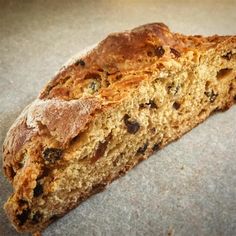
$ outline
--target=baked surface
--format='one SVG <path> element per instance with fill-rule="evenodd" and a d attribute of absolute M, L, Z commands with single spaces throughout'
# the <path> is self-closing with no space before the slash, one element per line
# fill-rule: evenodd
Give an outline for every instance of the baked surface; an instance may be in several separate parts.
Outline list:
<path fill-rule="evenodd" d="M 228 108 L 234 103 L 236 96 L 236 36 L 214 36 L 210 37 L 194 36 L 186 36 L 170 32 L 166 25 L 159 23 L 142 26 L 127 32 L 111 34 L 89 53 L 75 62 L 63 68 L 47 85 L 36 100 L 24 110 L 8 132 L 3 148 L 4 156 L 4 172 L 13 185 L 14 193 L 5 205 L 5 209 L 11 221 L 17 230 L 33 232 L 45 228 L 48 224 L 74 207 L 93 193 L 100 191 L 110 182 L 156 151 L 185 133 L 204 120 L 215 110 L 224 110 Z"/>

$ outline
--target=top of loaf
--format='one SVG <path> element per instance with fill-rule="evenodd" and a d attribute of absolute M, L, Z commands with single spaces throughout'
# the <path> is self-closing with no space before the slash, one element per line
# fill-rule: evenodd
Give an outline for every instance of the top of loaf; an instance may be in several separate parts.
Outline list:
<path fill-rule="evenodd" d="M 204 51 L 212 47 L 216 47 L 219 42 L 231 40 L 231 36 L 214 36 L 205 38 L 201 36 L 184 36 L 180 34 L 172 33 L 167 26 L 162 23 L 152 23 L 121 33 L 115 33 L 111 34 L 85 55 L 76 59 L 73 63 L 63 67 L 46 86 L 35 101 L 24 110 L 9 130 L 3 145 L 3 165 L 6 176 L 12 181 L 21 160 L 19 155 L 25 145 L 30 142 L 33 137 L 38 136 L 46 129 L 49 134 L 64 146 L 68 145 L 69 142 L 81 132 L 84 131 L 94 115 L 120 102 L 127 92 L 139 84 L 143 79 L 142 72 L 148 73 L 155 68 L 159 72 L 167 67 L 170 68 L 184 61 L 184 56 L 189 52 Z"/>
<path fill-rule="evenodd" d="M 157 58 L 161 68 L 163 62 L 172 60 L 176 60 L 183 54 L 190 50 L 194 50 L 197 46 L 199 50 L 204 50 L 217 44 L 219 37 L 215 36 L 207 38 L 200 36 L 184 36 L 180 34 L 172 33 L 166 25 L 162 23 L 152 23 L 135 28 L 132 30 L 119 33 L 114 33 L 109 35 L 92 50 L 88 52 L 85 56 L 78 58 L 71 64 L 62 68 L 60 72 L 49 82 L 40 95 L 40 99 L 45 99 L 58 98 L 66 100 L 77 99 L 85 95 L 97 95 L 96 91 L 102 94 L 108 90 L 117 86 L 117 82 L 124 80 L 125 75 L 134 71 L 139 71 L 153 63 L 157 63 Z M 94 92 L 89 86 L 94 80 L 97 83 L 91 86 L 99 86 Z"/>

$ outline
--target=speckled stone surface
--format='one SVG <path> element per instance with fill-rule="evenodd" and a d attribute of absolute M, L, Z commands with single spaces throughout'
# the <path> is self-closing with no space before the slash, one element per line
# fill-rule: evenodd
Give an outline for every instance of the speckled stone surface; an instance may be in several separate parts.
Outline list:
<path fill-rule="evenodd" d="M 233 106 L 228 112 L 214 114 L 204 123 L 139 165 L 125 176 L 111 184 L 105 192 L 95 195 L 45 230 L 44 236 L 85 235 L 205 235 L 236 235 L 236 106 Z M 1 146 L 8 129 L 23 108 L 35 98 L 39 91 L 68 58 L 84 48 L 101 40 L 110 32 L 119 31 L 150 22 L 164 22 L 174 31 L 189 34 L 236 34 L 236 1 L 215 1 L 211 0 L 199 1 L 153 1 L 149 0 L 143 1 L 110 1 L 106 0 L 94 1 L 4 1 L 0 0 L 0 142 Z M 2 206 L 12 190 L 9 184 L 3 176 L 1 170 L 0 181 L 0 236 L 14 236 L 18 235 L 9 223 L 3 211 Z"/>

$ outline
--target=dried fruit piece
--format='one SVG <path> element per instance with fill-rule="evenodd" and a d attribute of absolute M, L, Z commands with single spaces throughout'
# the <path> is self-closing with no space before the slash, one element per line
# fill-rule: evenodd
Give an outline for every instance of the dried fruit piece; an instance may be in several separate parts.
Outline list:
<path fill-rule="evenodd" d="M 36 224 L 40 222 L 40 221 L 43 217 L 43 215 L 38 211 L 33 215 L 32 222 L 34 224 Z"/>
<path fill-rule="evenodd" d="M 157 143 L 153 145 L 152 149 L 154 152 L 159 150 L 160 148 L 160 143 Z"/>
<path fill-rule="evenodd" d="M 123 119 L 124 119 L 124 122 L 127 128 L 127 130 L 130 134 L 134 134 L 137 133 L 140 128 L 140 124 L 139 123 L 135 121 L 130 121 L 129 118 L 130 120 L 130 116 L 127 114 L 126 113 Z"/>
<path fill-rule="evenodd" d="M 85 62 L 81 59 L 80 59 L 74 63 L 76 64 L 74 65 L 78 66 L 79 65 L 83 67 L 85 66 Z"/>
<path fill-rule="evenodd" d="M 146 108 L 144 107 L 155 109 L 153 108 L 157 109 L 158 108 L 154 100 L 149 100 L 149 102 L 144 104 L 139 104 L 141 105 L 138 107 L 142 108 Z"/>
<path fill-rule="evenodd" d="M 27 205 L 29 203 L 27 201 L 23 199 L 19 199 L 18 202 L 19 206 Z"/>
<path fill-rule="evenodd" d="M 50 163 L 54 163 L 61 158 L 62 154 L 63 154 L 63 150 L 62 149 L 54 148 L 47 148 L 43 151 L 43 155 L 44 159 Z"/>
<path fill-rule="evenodd" d="M 60 217 L 59 215 L 54 215 L 52 216 L 51 216 L 49 220 L 52 221 L 58 220 Z"/>
<path fill-rule="evenodd" d="M 215 93 L 212 89 L 211 91 L 207 91 L 203 93 L 208 97 L 210 102 L 213 103 L 216 99 L 218 95 L 218 93 Z"/>
<path fill-rule="evenodd" d="M 84 76 L 85 81 L 86 80 L 88 79 L 99 80 L 100 82 L 101 78 L 100 74 L 96 73 L 90 73 L 92 72 L 88 73 Z"/>
<path fill-rule="evenodd" d="M 139 154 L 144 154 L 148 146 L 148 143 L 146 143 L 141 147 L 137 150 L 138 155 Z"/>
<path fill-rule="evenodd" d="M 34 197 L 37 197 L 43 194 L 43 186 L 38 182 L 37 181 L 36 187 L 34 189 L 33 193 Z"/>
<path fill-rule="evenodd" d="M 222 58 L 223 58 L 229 61 L 232 57 L 232 55 L 233 55 L 231 51 L 222 56 Z"/>
<path fill-rule="evenodd" d="M 98 81 L 93 81 L 89 84 L 89 88 L 91 91 L 91 93 L 97 92 L 101 86 L 100 82 Z"/>
<path fill-rule="evenodd" d="M 106 187 L 106 183 L 100 183 L 93 185 L 92 189 L 93 193 L 97 193 L 103 191 Z"/>
<path fill-rule="evenodd" d="M 161 46 L 159 46 L 155 48 L 155 55 L 159 57 L 162 57 L 164 55 L 165 51 L 163 47 Z"/>
<path fill-rule="evenodd" d="M 21 214 L 17 214 L 16 216 L 19 221 L 19 226 L 22 226 L 27 220 L 30 213 L 30 210 L 28 209 L 24 209 Z"/>
<path fill-rule="evenodd" d="M 93 163 L 97 161 L 97 160 L 103 156 L 107 148 L 107 146 L 112 137 L 112 134 L 110 133 L 103 142 L 99 142 L 99 144 L 94 156 L 93 157 L 91 161 Z"/>
<path fill-rule="evenodd" d="M 170 48 L 170 52 L 176 56 L 174 57 L 178 57 L 177 58 L 181 56 L 180 52 L 173 48 Z"/>
<path fill-rule="evenodd" d="M 177 110 L 179 109 L 181 105 L 180 104 L 179 102 L 174 102 L 173 104 L 173 108 Z"/>
<path fill-rule="evenodd" d="M 180 85 L 179 84 L 175 84 L 173 81 L 171 84 L 167 86 L 167 91 L 169 94 L 176 95 L 178 92 L 180 88 Z"/>

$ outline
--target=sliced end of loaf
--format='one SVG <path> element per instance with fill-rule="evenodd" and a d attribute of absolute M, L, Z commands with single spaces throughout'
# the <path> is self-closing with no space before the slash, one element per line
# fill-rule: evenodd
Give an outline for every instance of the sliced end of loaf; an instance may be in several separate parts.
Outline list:
<path fill-rule="evenodd" d="M 122 74 L 122 78 L 108 86 L 103 84 L 96 96 L 107 101 L 103 106 L 102 112 L 94 113 L 84 129 L 64 146 L 51 135 L 47 127 L 42 126 L 40 135 L 33 136 L 25 146 L 21 156 L 21 166 L 17 170 L 13 183 L 15 191 L 4 206 L 6 211 L 17 230 L 34 232 L 44 228 L 50 223 L 76 206 L 91 195 L 102 190 L 112 181 L 129 170 L 142 160 L 147 159 L 150 155 L 174 140 L 178 138 L 206 119 L 212 112 L 227 109 L 236 101 L 236 38 L 223 38 L 217 42 L 218 38 L 212 38 L 215 43 L 213 47 L 198 50 L 197 45 L 193 48 L 183 49 L 182 53 L 167 45 L 158 47 L 152 52 L 148 47 L 146 64 L 141 68 L 130 70 Z M 87 84 L 78 85 L 79 90 L 83 89 L 82 97 L 89 96 Z M 160 63 L 159 58 L 164 54 L 173 55 Z M 57 89 L 65 89 L 69 86 L 62 83 L 56 85 Z M 120 71 L 105 78 L 114 78 L 121 75 Z M 69 94 L 73 97 L 77 87 Z M 46 96 L 51 99 L 50 91 Z M 212 39 L 208 38 L 209 45 Z M 192 39 L 198 41 L 198 37 Z"/>

